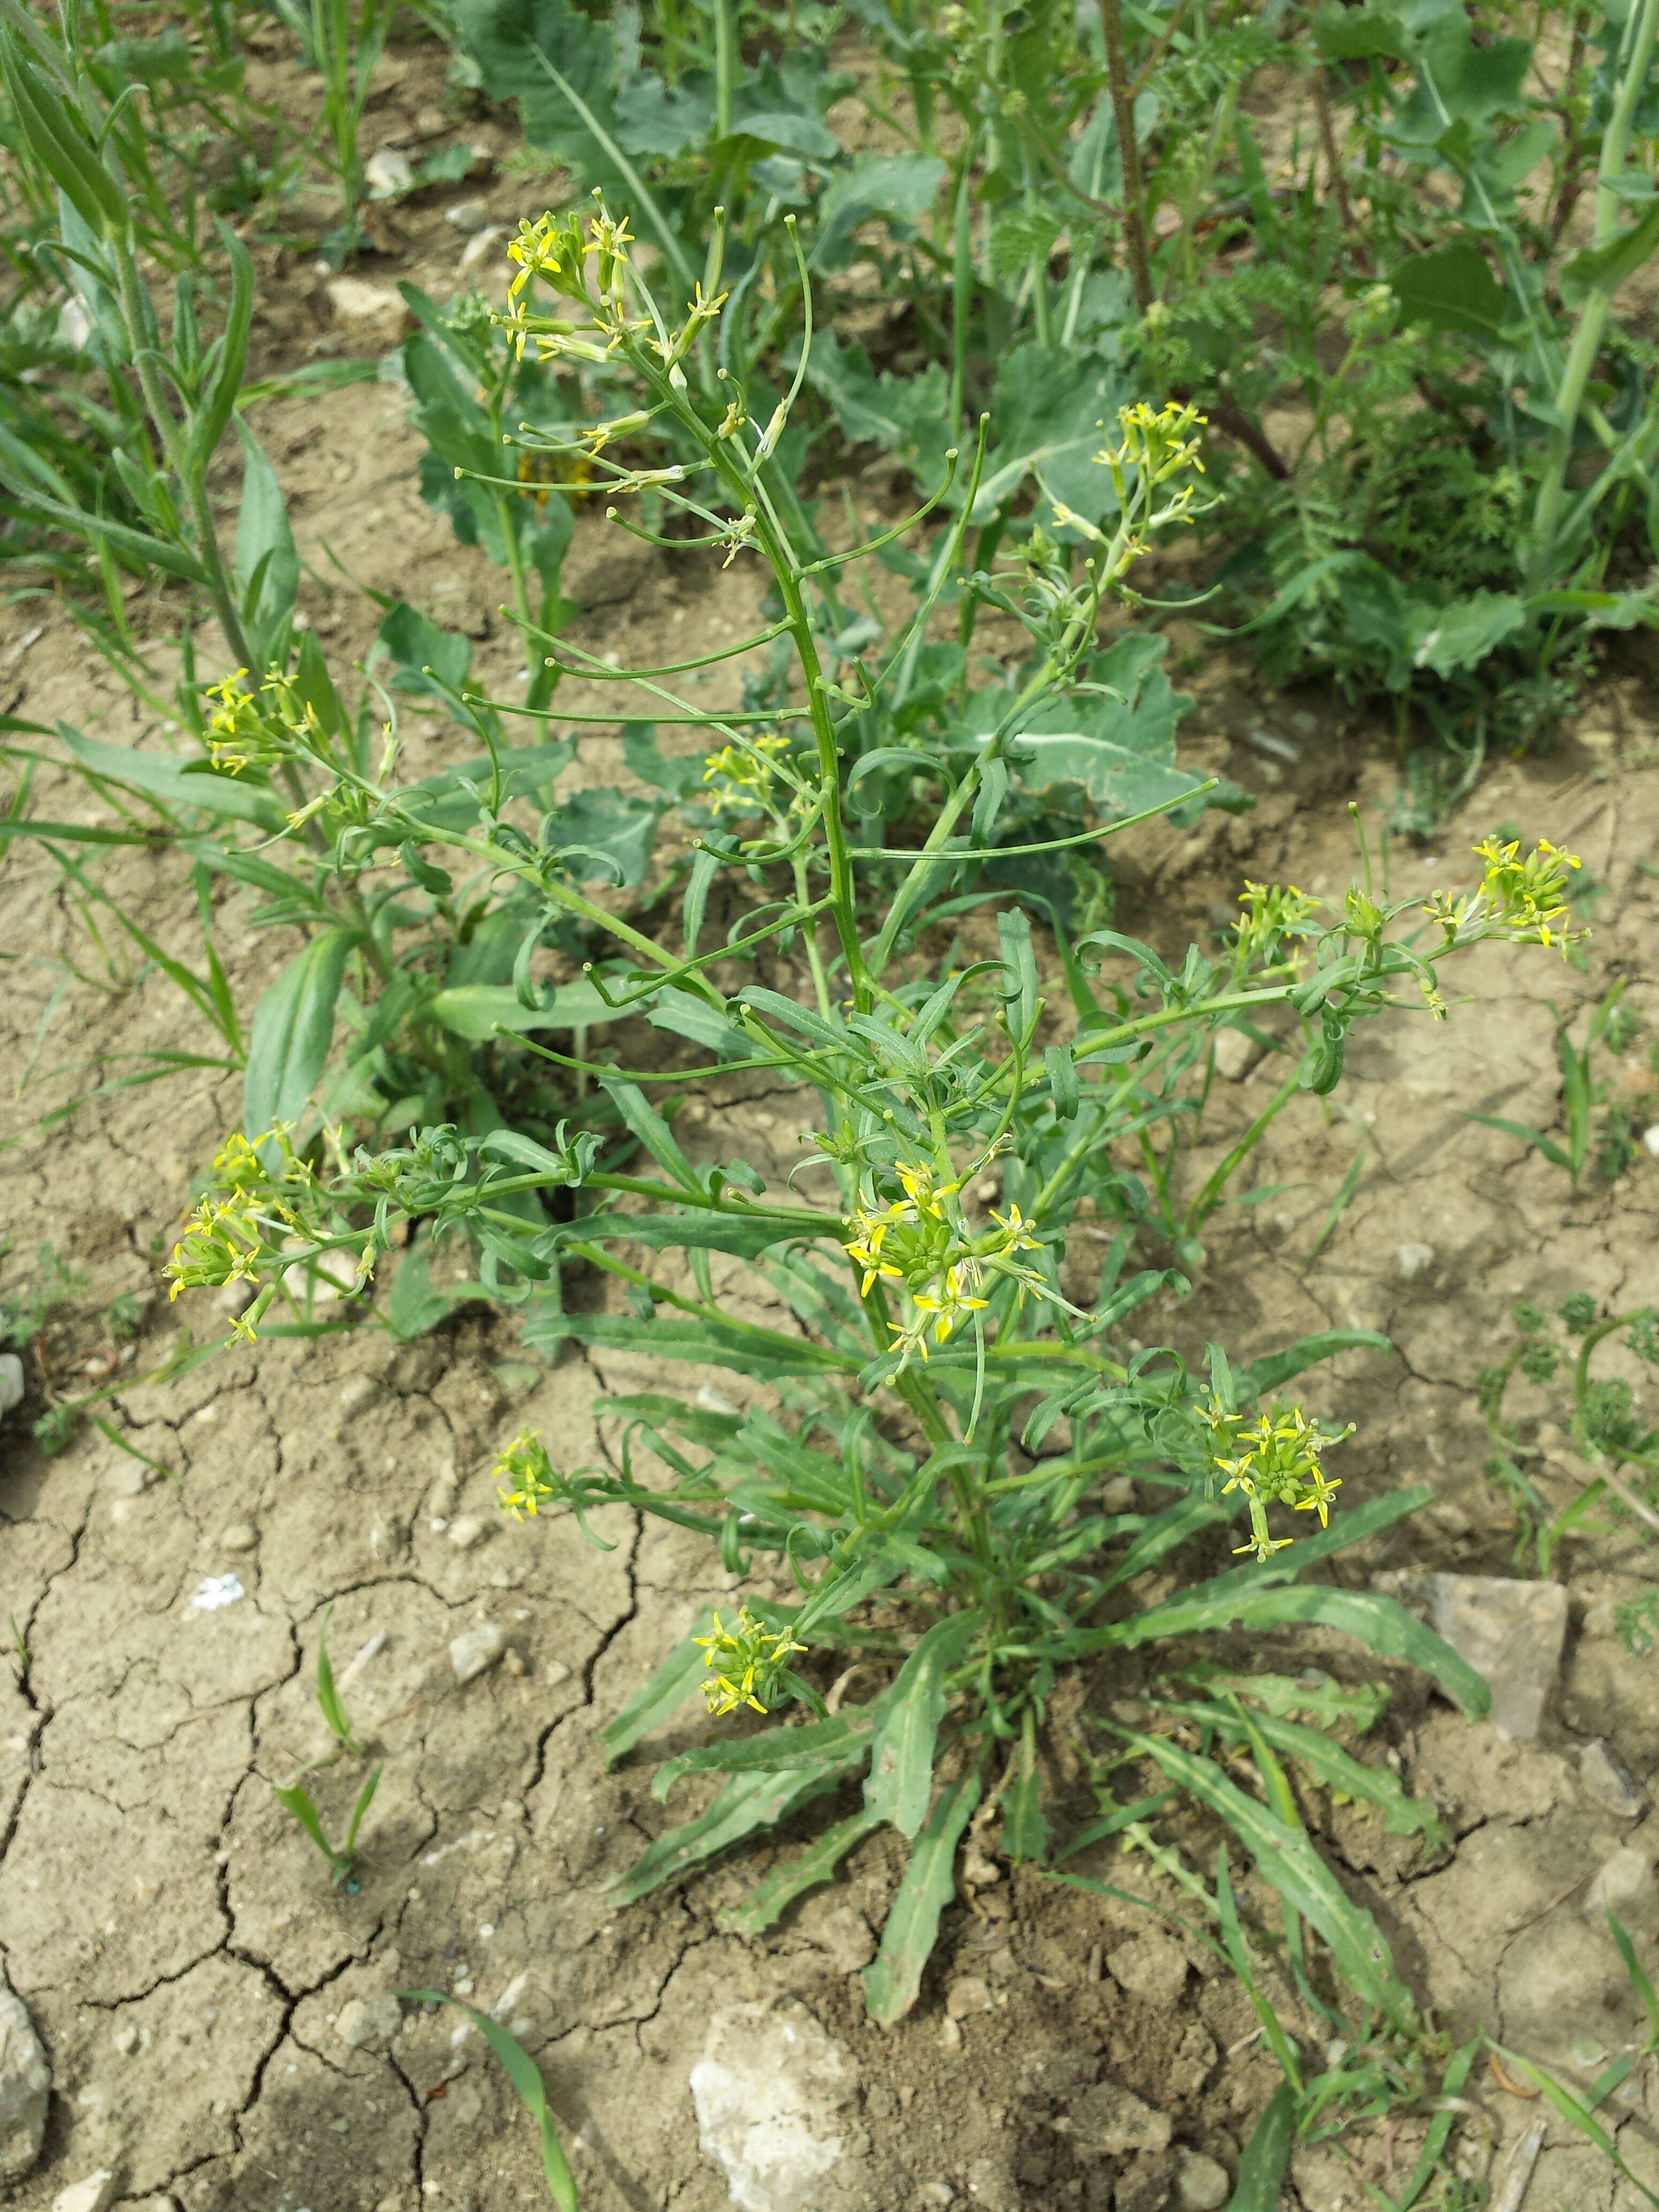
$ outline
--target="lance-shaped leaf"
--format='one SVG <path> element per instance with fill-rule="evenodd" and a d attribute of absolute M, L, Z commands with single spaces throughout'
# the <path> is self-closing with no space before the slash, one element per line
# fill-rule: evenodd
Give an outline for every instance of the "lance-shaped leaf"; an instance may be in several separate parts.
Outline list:
<path fill-rule="evenodd" d="M 865 1757 L 866 1747 L 861 1738 L 851 1745 L 840 1761 L 805 1771 L 795 1770 L 734 1775 L 702 1816 L 668 1832 L 651 1844 L 611 1894 L 619 1905 L 634 1902 L 667 1882 L 677 1880 L 724 1850 L 759 1830 L 772 1828 L 793 1811 L 836 1788 L 844 1773 Z"/>
<path fill-rule="evenodd" d="M 910 1863 L 886 1921 L 878 1955 L 863 1972 L 868 2014 L 879 2023 L 896 2021 L 912 2008 L 919 1994 L 921 1975 L 936 1940 L 940 1916 L 953 1893 L 955 1852 L 981 1795 L 981 1777 L 975 1769 L 943 1793 L 913 1844 Z"/>
<path fill-rule="evenodd" d="M 800 1727 L 772 1727 L 749 1737 L 729 1738 L 691 1749 L 661 1765 L 652 1779 L 652 1795 L 665 1801 L 678 1781 L 687 1775 L 703 1772 L 754 1773 L 804 1772 L 833 1765 L 840 1771 L 850 1753 L 869 1741 L 871 1723 L 869 1712 L 855 1711 Z"/>
<path fill-rule="evenodd" d="M 1235 1784 L 1210 1759 L 1193 1754 L 1170 1741 L 1125 1731 L 1125 1740 L 1158 1764 L 1168 1776 L 1224 1820 L 1249 1850 L 1261 1875 L 1325 1939 L 1338 1972 L 1357 1995 L 1403 2033 L 1416 2029 L 1416 2009 L 1409 1992 L 1395 1972 L 1387 1940 L 1371 1915 L 1348 1898 L 1318 1854 L 1304 1829 L 1291 1826 Z"/>
<path fill-rule="evenodd" d="M 308 944 L 264 994 L 255 1013 L 245 1079 L 244 1121 L 249 1137 L 262 1136 L 279 1122 L 297 1122 L 326 1061 L 332 1041 L 335 1011 L 348 955 L 358 937 L 353 929 L 338 928 L 321 933 Z"/>
<path fill-rule="evenodd" d="M 885 1715 L 876 1734 L 866 1789 L 866 1806 L 873 1816 L 890 1821 L 908 1837 L 915 1837 L 924 1821 L 933 1787 L 933 1771 L 939 1724 L 946 1705 L 945 1674 L 963 1652 L 983 1618 L 978 1609 L 970 1609 L 938 1620 L 920 1639 L 884 1699 Z"/>
<path fill-rule="evenodd" d="M 732 1932 L 755 1936 L 774 1924 L 796 1898 L 831 1878 L 845 1855 L 881 1824 L 866 1810 L 852 1815 L 827 1830 L 797 1855 L 778 1865 L 754 1888 L 744 1905 L 726 1908 L 718 1915 L 721 1926 Z"/>
<path fill-rule="evenodd" d="M 644 1736 L 657 1729 L 690 1696 L 705 1671 L 705 1654 L 694 1639 L 710 1632 L 714 1610 L 706 1607 L 700 1611 L 688 1635 L 677 1644 L 658 1671 L 599 1734 L 607 1765 L 615 1763 Z"/>

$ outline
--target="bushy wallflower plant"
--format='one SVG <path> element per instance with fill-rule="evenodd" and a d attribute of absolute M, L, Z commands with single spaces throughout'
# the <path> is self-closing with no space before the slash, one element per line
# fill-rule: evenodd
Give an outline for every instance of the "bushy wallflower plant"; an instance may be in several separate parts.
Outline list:
<path fill-rule="evenodd" d="M 426 1128 L 400 1148 L 358 1148 L 301 1176 L 281 1129 L 231 1148 L 174 1265 L 178 1284 L 253 1279 L 255 1329 L 292 1273 L 349 1248 L 364 1277 L 410 1218 L 471 1240 L 483 1277 L 544 1352 L 572 1340 L 727 1369 L 757 1390 L 746 1412 L 654 1391 L 610 1401 L 623 1433 L 619 1470 L 569 1466 L 533 1435 L 514 1440 L 497 1470 L 505 1509 L 523 1519 L 623 1504 L 704 1534 L 750 1585 L 737 1613 L 707 1618 L 605 1733 L 621 1756 L 702 1685 L 713 1715 L 765 1714 L 762 1732 L 723 1732 L 659 1771 L 659 1796 L 691 1772 L 722 1778 L 712 1804 L 651 1844 L 622 1890 L 635 1898 L 817 1801 L 862 1795 L 728 1916 L 758 1930 L 884 1824 L 913 1852 L 865 1989 L 874 2015 L 892 2020 L 915 2002 L 968 1822 L 994 1803 L 1010 1857 L 1048 1855 L 1042 1731 L 1062 1671 L 1167 1638 L 1316 1622 L 1420 1664 L 1473 1711 L 1485 1687 L 1446 1645 L 1383 1596 L 1300 1580 L 1305 1570 L 1409 1513 L 1425 1492 L 1391 1492 L 1334 1516 L 1329 1434 L 1289 1394 L 1297 1376 L 1331 1354 L 1382 1340 L 1337 1329 L 1243 1366 L 1212 1346 L 1200 1378 L 1172 1350 L 1133 1346 L 1125 1326 L 1180 1275 L 1136 1266 L 1135 1138 L 1194 1035 L 1281 1009 L 1303 1033 L 1291 1092 L 1332 1090 L 1356 1023 L 1442 1008 L 1440 967 L 1470 946 L 1564 927 L 1545 863 L 1491 862 L 1478 891 L 1422 909 L 1364 880 L 1338 902 L 1252 884 L 1231 945 L 1170 966 L 1147 945 L 1107 930 L 1058 948 L 1065 1018 L 1049 1011 L 1028 915 L 1011 899 L 995 911 L 995 953 L 964 963 L 948 934 L 988 856 L 1024 745 L 1096 659 L 1102 611 L 1156 528 L 1184 514 L 1194 456 L 1184 410 L 1128 410 L 1102 449 L 1116 514 L 1066 546 L 1036 539 L 1006 568 L 969 572 L 966 542 L 982 438 L 910 625 L 848 681 L 828 673 L 837 570 L 902 534 L 804 558 L 777 453 L 806 365 L 784 397 L 759 409 L 722 343 L 720 246 L 683 305 L 646 283 L 624 224 L 600 207 L 525 225 L 512 248 L 511 342 L 554 360 L 602 361 L 633 404 L 539 453 L 586 456 L 611 500 L 672 509 L 708 551 L 763 566 L 778 614 L 756 637 L 636 678 L 659 722 L 691 727 L 718 797 L 684 881 L 678 930 L 643 931 L 579 890 L 556 808 L 532 833 L 504 816 L 495 781 L 479 777 L 465 820 L 350 768 L 325 797 L 370 850 L 393 845 L 424 870 L 465 852 L 532 899 L 525 939 L 573 910 L 611 938 L 588 1034 L 641 1012 L 705 1049 L 711 1076 L 760 1071 L 797 1091 L 807 1153 L 781 1194 L 738 1160 L 692 1161 L 673 1125 L 682 1076 L 546 1049 L 597 1085 L 638 1155 L 620 1172 L 591 1133 Z M 1025 623 L 1034 651 L 914 848 L 860 847 L 843 767 L 919 650 L 948 578 Z M 1126 1729 L 1122 1741 L 1229 1821 L 1323 1940 L 1364 2010 L 1405 2029 L 1413 2012 L 1381 1932 L 1321 1867 L 1288 1802 L 1266 1808 L 1207 1756 Z M 791 661 L 762 706 L 700 711 L 675 679 L 784 640 Z M 559 1263 L 577 1257 L 616 1281 L 616 1310 L 570 1313 L 556 1294 Z M 313 742 L 291 716 L 228 701 L 277 760 Z M 1081 1217 L 1117 1224 L 1087 1280 L 1067 1234 Z M 709 892 L 722 870 L 743 899 L 725 937 L 709 943 Z M 755 977 L 760 945 L 801 975 L 799 996 Z M 1186 1586 L 1138 1604 L 1136 1583 L 1179 1561 Z M 1101 1485 L 1127 1474 L 1139 1481 L 1133 1507 L 1103 1503 Z M 558 1190 L 574 1213 L 557 1221 L 525 1201 Z M 793 1323 L 754 1319 L 744 1279 Z M 863 1694 L 826 1694 L 854 1659 Z M 520 1003 L 533 1013 L 544 993 L 526 971 Z M 668 541 L 619 503 L 623 526 Z"/>

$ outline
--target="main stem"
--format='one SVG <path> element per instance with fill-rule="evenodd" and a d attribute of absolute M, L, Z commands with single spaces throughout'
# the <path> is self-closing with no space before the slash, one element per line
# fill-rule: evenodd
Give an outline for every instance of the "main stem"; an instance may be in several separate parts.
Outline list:
<path fill-rule="evenodd" d="M 1125 64 L 1121 0 L 1099 0 L 1109 91 L 1118 137 L 1121 171 L 1125 246 L 1138 308 L 1143 315 L 1152 303 L 1153 291 L 1146 233 L 1144 182 L 1133 115 L 1134 101 Z"/>

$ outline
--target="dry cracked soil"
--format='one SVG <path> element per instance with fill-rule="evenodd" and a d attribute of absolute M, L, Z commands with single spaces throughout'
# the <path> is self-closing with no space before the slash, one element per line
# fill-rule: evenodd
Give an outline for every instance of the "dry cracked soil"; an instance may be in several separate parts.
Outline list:
<path fill-rule="evenodd" d="M 14 1666 L 0 1674 L 0 1969 L 41 2037 L 53 2082 L 41 2159 L 12 2191 L 15 2212 L 116 2203 L 157 2212 L 499 2212 L 542 2201 L 535 2131 L 465 2014 L 395 1997 L 439 1990 L 498 2016 L 538 2059 L 590 2212 L 1146 2212 L 1218 2203 L 1277 2075 L 1243 1991 L 1206 1952 L 1133 1903 L 1067 1890 L 979 1850 L 911 2016 L 889 2032 L 864 2019 L 859 1979 L 902 1866 L 884 1838 L 762 1940 L 720 1928 L 775 1852 L 744 1851 L 642 1905 L 615 1910 L 605 1887 L 684 1806 L 650 1796 L 652 1758 L 703 1733 L 686 1717 L 609 1771 L 597 1735 L 729 1577 L 691 1534 L 610 1510 L 586 1545 L 566 1522 L 504 1522 L 488 1471 L 504 1437 L 538 1426 L 572 1460 L 615 1462 L 620 1427 L 599 1401 L 660 1380 L 649 1361 L 612 1353 L 530 1360 L 507 1324 L 472 1308 L 411 1343 L 370 1323 L 317 1341 L 232 1348 L 167 1382 L 145 1382 L 182 1339 L 223 1333 L 222 1312 L 166 1304 L 158 1266 L 237 1103 L 237 1079 L 203 1070 L 68 1106 L 155 1042 L 208 1050 L 163 974 L 93 948 L 62 872 L 39 848 L 14 842 L 0 867 L 8 1148 L 0 1152 L 1 1304 L 27 1293 L 48 1243 L 83 1279 L 29 1360 L 27 1399 L 0 1431 L 0 1609 L 13 1625 Z M 1659 701 L 1632 664 L 1548 757 L 1501 766 L 1430 849 L 1395 843 L 1395 880 L 1467 880 L 1471 839 L 1502 820 L 1583 854 L 1595 934 L 1582 965 L 1493 951 L 1465 966 L 1449 1022 L 1403 1021 L 1361 1036 L 1332 1111 L 1302 1099 L 1271 1130 L 1251 1176 L 1267 1197 L 1218 1216 L 1192 1295 L 1137 1318 L 1190 1355 L 1217 1334 L 1247 1357 L 1330 1325 L 1383 1330 L 1395 1354 L 1349 1353 L 1311 1377 L 1310 1405 L 1358 1430 L 1345 1450 L 1345 1502 L 1423 1480 L 1435 1503 L 1334 1571 L 1341 1580 L 1516 1573 L 1511 1508 L 1486 1479 L 1477 1372 L 1508 1348 L 1513 1303 L 1583 1290 L 1615 1306 L 1658 1292 L 1659 1158 L 1571 1191 L 1559 1168 L 1470 1113 L 1559 1129 L 1556 1014 L 1580 1018 L 1621 978 L 1632 1012 L 1658 1026 Z M 1389 1680 L 1395 1699 L 1364 1749 L 1441 1807 L 1453 1841 L 1437 1858 L 1320 1791 L 1304 1807 L 1323 1848 L 1449 2033 L 1484 2027 L 1580 2081 L 1636 2033 L 1639 2014 L 1594 1903 L 1612 1895 L 1650 1962 L 1659 1938 L 1659 1656 L 1633 1656 L 1614 1629 L 1618 1607 L 1651 1590 L 1653 1553 L 1632 1520 L 1604 1516 L 1562 1550 L 1565 1641 L 1524 1652 L 1544 1697 L 1534 1734 L 1468 1723 L 1413 1680 L 1323 1634 L 1223 1644 L 1229 1664 Z M 1119 865 L 1120 920 L 1168 949 L 1215 923 L 1246 875 L 1330 890 L 1348 877 L 1351 799 L 1378 819 L 1395 775 L 1372 738 L 1316 701 L 1290 707 L 1226 659 L 1190 674 L 1187 751 L 1255 795 L 1252 813 L 1137 833 Z M 480 671 L 504 688 L 515 664 L 496 573 L 420 502 L 401 393 L 383 383 L 264 407 L 258 425 L 290 488 L 309 617 L 343 665 L 367 650 L 375 612 L 342 578 L 407 597 L 475 636 Z M 584 645 L 626 659 L 749 620 L 754 584 L 613 539 L 585 514 L 566 579 Z M 0 709 L 138 746 L 168 737 L 87 654 L 64 615 L 40 601 L 0 612 Z M 383 1771 L 356 1885 L 340 1888 L 271 1790 L 305 1766 L 330 1831 L 343 1826 L 363 1768 L 331 1751 L 311 1692 L 324 1621 L 356 1727 Z M 693 1157 L 742 1154 L 776 1183 L 798 1158 L 793 1101 L 714 1076 L 681 1122 Z M 1411 2118 L 1296 2154 L 1287 2205 L 1340 2212 L 1410 2172 L 1425 2123 Z M 1524 2212 L 1625 2212 L 1642 2201 L 1602 2157 L 1549 2115 Z M 175 855 L 121 852 L 103 880 L 169 951 L 193 949 L 197 903 Z M 1471 2081 L 1455 2156 L 1470 2176 L 1499 2177 L 1544 2108 L 1485 2069 Z M 1555 1395 L 1525 1384 L 1515 1401 L 1540 1489 L 1559 1507 L 1583 1480 Z M 215 923 L 244 1007 L 293 948 L 221 886 Z M 1272 1056 L 1217 1086 L 1192 1174 L 1221 1158 L 1279 1079 Z M 29 1418 L 113 1370 L 106 1421 L 152 1468 L 88 1425 L 52 1458 L 30 1441 Z M 1654 2081 L 1638 2072 L 1607 2115 L 1632 2171 L 1659 2186 Z M 782 2181 L 732 2119 L 750 2095 L 799 2130 L 812 2178 Z M 442 295 L 465 249 L 433 206 L 398 268 Z M 1077 1863 L 1161 1905 L 1183 1901 L 1150 1860 L 1098 1851 Z M 1145 1677 L 1121 1670 L 1078 1684 L 1075 1710 L 1133 1711 Z M 45 768 L 38 811 L 102 819 L 90 793 Z M 627 782 L 614 734 L 585 738 L 576 781 Z M 450 1646 L 480 1628 L 494 1662 L 461 1681 Z M 282 269 L 269 272 L 290 320 L 316 294 Z M 435 722 L 410 738 L 422 766 L 454 756 Z M 142 1312 L 131 1345 L 109 1337 L 111 1303 Z M 489 187 L 492 217 L 518 211 L 510 179 Z M 1331 1225 L 1332 1201 L 1361 1150 L 1355 1194 Z M 690 1371 L 687 1383 L 742 1395 L 741 1379 Z M 167 604 L 136 607 L 166 653 Z"/>

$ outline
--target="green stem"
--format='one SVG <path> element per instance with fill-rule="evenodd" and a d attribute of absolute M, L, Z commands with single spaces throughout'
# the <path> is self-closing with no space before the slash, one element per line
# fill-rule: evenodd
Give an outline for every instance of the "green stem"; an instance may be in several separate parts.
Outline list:
<path fill-rule="evenodd" d="M 1528 589 L 1540 590 L 1547 580 L 1576 429 L 1612 302 L 1612 290 L 1599 285 L 1584 299 L 1556 396 L 1556 420 L 1549 430 L 1545 472 L 1539 489 L 1528 575 Z M 1598 175 L 1594 245 L 1604 246 L 1615 235 L 1620 201 L 1613 185 L 1626 162 L 1637 104 L 1645 82 L 1659 29 L 1659 0 L 1643 0 L 1629 56 L 1604 137 Z"/>
<path fill-rule="evenodd" d="M 735 27 L 732 18 L 733 0 L 714 0 L 716 106 L 715 120 L 716 137 L 723 141 L 730 137 L 732 129 L 736 54 Z"/>

